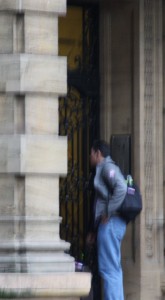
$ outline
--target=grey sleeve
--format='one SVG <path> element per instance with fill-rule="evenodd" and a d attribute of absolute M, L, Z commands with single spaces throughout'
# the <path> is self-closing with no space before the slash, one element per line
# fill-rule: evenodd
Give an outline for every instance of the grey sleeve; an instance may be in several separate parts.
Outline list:
<path fill-rule="evenodd" d="M 119 168 L 114 164 L 115 165 L 110 164 L 110 165 L 105 167 L 103 175 L 104 179 L 105 182 L 109 191 L 108 212 L 108 216 L 109 216 L 118 210 L 123 201 L 126 194 L 127 186 L 126 182 Z"/>

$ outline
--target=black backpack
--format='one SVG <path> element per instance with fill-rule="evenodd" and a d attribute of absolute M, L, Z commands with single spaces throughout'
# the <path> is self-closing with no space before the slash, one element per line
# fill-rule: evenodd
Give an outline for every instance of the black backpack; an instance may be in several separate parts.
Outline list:
<path fill-rule="evenodd" d="M 121 215 L 126 221 L 128 223 L 131 221 L 135 220 L 135 219 L 140 213 L 142 209 L 142 197 L 138 186 L 134 183 L 133 182 L 132 178 L 129 174 L 127 177 L 127 192 L 123 202 L 122 202 L 121 206 L 118 211 Z M 129 175 L 129 180 L 128 178 Z"/>

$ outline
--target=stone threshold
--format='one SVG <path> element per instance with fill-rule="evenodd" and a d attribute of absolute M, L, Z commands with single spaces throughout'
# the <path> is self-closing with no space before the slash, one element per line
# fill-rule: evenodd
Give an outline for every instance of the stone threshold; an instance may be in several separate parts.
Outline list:
<path fill-rule="evenodd" d="M 45 274 L 7 273 L 0 274 L 0 299 L 16 299 L 31 298 L 29 299 L 37 298 L 48 299 L 48 298 L 61 299 L 59 300 L 66 299 L 78 299 L 81 297 L 87 296 L 89 294 L 91 286 L 91 274 L 86 272 L 75 272 L 71 273 L 49 273 Z"/>

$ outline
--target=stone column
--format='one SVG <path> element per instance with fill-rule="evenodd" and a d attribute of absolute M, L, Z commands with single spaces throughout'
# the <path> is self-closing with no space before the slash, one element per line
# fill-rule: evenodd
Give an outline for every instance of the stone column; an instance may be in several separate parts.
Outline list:
<path fill-rule="evenodd" d="M 39 272 L 74 271 L 74 259 L 63 252 L 69 249 L 69 243 L 61 240 L 59 236 L 59 225 L 61 221 L 59 214 L 59 176 L 67 174 L 67 138 L 58 136 L 58 96 L 66 94 L 67 90 L 67 65 L 66 58 L 58 56 L 58 15 L 66 13 L 66 0 L 7 0 L 0 0 L 0 7 L 0 272 Z"/>
<path fill-rule="evenodd" d="M 139 253 L 136 258 L 139 260 L 140 278 L 140 293 L 129 299 L 151 299 L 149 300 L 161 299 L 161 281 L 160 283 L 161 274 L 164 268 L 164 255 L 163 232 L 163 157 L 162 153 L 163 147 L 163 136 L 162 132 L 163 126 L 163 95 L 162 80 L 163 76 L 162 63 L 162 0 L 140 0 L 140 27 L 139 40 L 140 44 L 139 67 L 139 102 L 137 93 L 135 108 L 135 130 L 134 134 L 135 144 L 134 160 L 136 173 L 139 178 L 140 185 L 143 197 L 143 211 L 141 215 L 141 221 L 137 229 L 136 233 L 140 240 L 139 248 Z"/>
<path fill-rule="evenodd" d="M 67 138 L 58 136 L 58 96 L 66 94 L 67 90 L 67 65 L 66 58 L 58 56 L 58 15 L 66 13 L 66 0 L 0 0 L 0 298 L 42 298 L 46 299 L 53 298 L 59 300 L 78 300 L 80 296 L 89 294 L 91 278 L 90 273 L 75 273 L 74 259 L 66 253 L 70 246 L 67 242 L 61 240 L 59 236 L 59 227 L 61 220 L 59 213 L 59 176 L 65 176 L 67 172 Z"/>

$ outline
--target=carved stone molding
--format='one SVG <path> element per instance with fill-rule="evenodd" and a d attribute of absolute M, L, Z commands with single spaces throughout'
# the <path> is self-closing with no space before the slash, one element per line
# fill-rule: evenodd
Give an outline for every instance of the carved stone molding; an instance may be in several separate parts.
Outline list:
<path fill-rule="evenodd" d="M 154 19 L 153 4 L 153 0 L 144 0 L 144 159 L 145 183 L 145 187 L 146 217 L 146 253 L 149 257 L 153 255 L 152 233 L 152 229 L 153 223 L 152 225 L 153 215 L 153 139 L 153 129 L 154 131 L 153 124 L 154 120 L 153 111 L 154 110 L 153 103 L 154 92 L 153 91 L 154 87 L 153 67 L 154 62 L 153 61 L 153 33 Z"/>
<path fill-rule="evenodd" d="M 141 12 L 143 27 L 143 61 L 144 59 L 143 74 L 144 78 L 143 85 L 144 96 L 143 97 L 144 101 L 143 105 L 144 129 L 144 173 L 144 188 L 145 210 L 145 218 L 146 230 L 145 234 L 146 246 L 146 254 L 149 258 L 155 255 L 156 247 L 158 247 L 153 245 L 159 244 L 154 239 L 153 233 L 158 219 L 161 218 L 162 192 L 161 179 L 160 174 L 162 174 L 162 170 L 161 166 L 162 162 L 162 110 L 162 84 L 161 86 L 162 78 L 161 67 L 162 61 L 161 52 L 162 50 L 161 45 L 162 41 L 161 32 L 162 28 L 161 21 L 161 1 L 149 0 L 142 1 Z M 157 199 L 158 192 L 160 195 L 159 199 Z M 157 211 L 155 211 L 155 207 L 157 207 Z"/>

